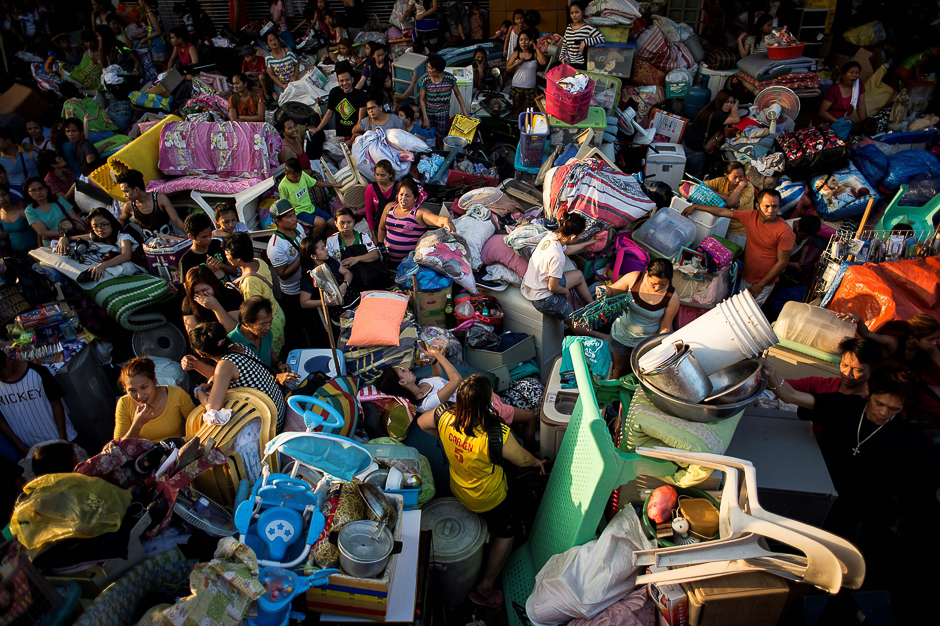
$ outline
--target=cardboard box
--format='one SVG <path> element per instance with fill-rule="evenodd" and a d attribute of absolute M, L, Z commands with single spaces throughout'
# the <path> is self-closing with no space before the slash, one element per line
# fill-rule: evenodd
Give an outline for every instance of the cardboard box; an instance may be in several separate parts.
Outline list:
<path fill-rule="evenodd" d="M 778 623 L 784 609 L 789 591 L 787 584 L 779 577 L 763 572 L 737 574 L 711 579 L 681 584 L 689 600 L 689 618 L 690 626 L 773 626 Z"/>
<path fill-rule="evenodd" d="M 689 617 L 689 603 L 687 594 L 680 584 L 666 584 L 660 585 L 652 584 L 647 587 L 653 601 L 659 609 L 659 624 L 669 626 L 690 626 Z M 666 571 L 667 568 L 654 566 L 647 568 L 647 573 L 655 573 Z"/>
<path fill-rule="evenodd" d="M 438 326 L 445 323 L 445 311 L 447 295 L 451 292 L 452 286 L 438 291 L 430 292 L 418 292 L 416 297 L 417 303 L 417 307 L 420 317 L 420 326 Z"/>
<path fill-rule="evenodd" d="M 48 104 L 42 97 L 38 91 L 27 86 L 15 84 L 0 96 L 0 115 L 4 115 L 16 113 L 22 119 L 41 116 L 48 109 Z"/>
<path fill-rule="evenodd" d="M 183 79 L 183 76 L 175 69 L 171 69 L 161 81 L 150 88 L 144 91 L 144 93 L 159 95 L 165 97 L 170 97 L 173 92 Z"/>

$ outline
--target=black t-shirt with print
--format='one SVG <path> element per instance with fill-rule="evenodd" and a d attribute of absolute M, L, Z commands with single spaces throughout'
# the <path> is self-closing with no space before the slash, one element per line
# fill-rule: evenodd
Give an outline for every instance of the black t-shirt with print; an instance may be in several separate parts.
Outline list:
<path fill-rule="evenodd" d="M 358 89 L 354 89 L 349 94 L 345 93 L 341 87 L 337 86 L 332 89 L 329 94 L 328 107 L 332 111 L 336 124 L 336 135 L 344 138 L 352 136 L 352 130 L 359 120 L 359 111 L 366 106 L 367 97 L 365 91 Z"/>
<path fill-rule="evenodd" d="M 180 276 L 181 281 L 185 281 L 185 277 L 189 269 L 205 263 L 209 257 L 213 257 L 223 263 L 228 263 L 221 240 L 213 239 L 210 244 L 206 253 L 197 253 L 191 249 L 184 253 L 179 262 Z M 217 275 L 221 273 L 224 277 L 224 273 L 220 270 Z"/>

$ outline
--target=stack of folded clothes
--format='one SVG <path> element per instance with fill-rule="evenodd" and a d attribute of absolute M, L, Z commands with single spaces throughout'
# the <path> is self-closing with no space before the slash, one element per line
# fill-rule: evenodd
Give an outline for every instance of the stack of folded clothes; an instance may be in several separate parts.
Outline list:
<path fill-rule="evenodd" d="M 742 58 L 737 64 L 739 71 L 737 75 L 748 90 L 755 94 L 768 87 L 775 86 L 787 87 L 792 90 L 800 97 L 814 97 L 820 94 L 820 78 L 815 72 L 817 65 L 816 60 L 806 57 L 798 57 L 793 59 L 777 60 L 771 60 L 766 53 L 758 53 Z"/>

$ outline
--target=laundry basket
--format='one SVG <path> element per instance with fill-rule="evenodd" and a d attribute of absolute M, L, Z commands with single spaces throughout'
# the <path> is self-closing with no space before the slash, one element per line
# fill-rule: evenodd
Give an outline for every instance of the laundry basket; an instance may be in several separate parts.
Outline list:
<path fill-rule="evenodd" d="M 690 179 L 696 183 L 696 186 L 688 198 L 691 203 L 695 204 L 720 207 L 725 206 L 724 200 L 709 187 L 699 180 L 689 175 L 685 175 Z"/>
<path fill-rule="evenodd" d="M 546 140 L 549 134 L 548 129 L 543 133 L 528 133 L 523 130 L 526 126 L 526 119 L 527 113 L 524 112 L 519 115 L 518 124 L 520 131 L 520 143 L 519 147 L 521 164 L 526 167 L 536 167 L 540 166 L 543 160 L 543 154 Z M 534 127 L 535 116 L 542 114 L 534 114 L 532 123 Z M 546 128 L 548 125 L 546 118 Z"/>
<path fill-rule="evenodd" d="M 589 78 L 586 88 L 582 92 L 575 94 L 569 93 L 558 84 L 563 79 L 572 77 L 581 72 L 569 65 L 563 64 L 552 69 L 546 73 L 546 112 L 567 124 L 577 124 L 587 117 L 595 87 L 595 81 Z"/>

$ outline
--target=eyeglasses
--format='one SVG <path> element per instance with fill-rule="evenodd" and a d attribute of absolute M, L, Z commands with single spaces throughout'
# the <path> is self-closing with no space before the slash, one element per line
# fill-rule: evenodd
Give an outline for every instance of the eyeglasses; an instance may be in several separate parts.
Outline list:
<path fill-rule="evenodd" d="M 270 329 L 272 326 L 272 322 L 262 322 L 258 323 L 249 323 L 245 325 L 254 328 L 262 328 L 260 329 L 266 328 Z"/>

